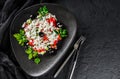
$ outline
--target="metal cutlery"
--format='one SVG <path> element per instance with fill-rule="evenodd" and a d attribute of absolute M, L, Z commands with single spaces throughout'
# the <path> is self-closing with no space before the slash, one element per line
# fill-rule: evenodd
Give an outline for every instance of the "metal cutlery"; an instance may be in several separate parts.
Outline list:
<path fill-rule="evenodd" d="M 72 70 L 68 79 L 72 79 L 73 75 L 77 62 L 79 54 L 79 49 L 80 51 L 81 46 L 84 42 L 86 39 L 85 37 L 81 36 L 79 41 L 81 41 L 81 42 L 78 47 L 78 51 L 76 53 L 73 64 L 72 69 Z"/>
<path fill-rule="evenodd" d="M 75 52 L 78 52 L 77 51 L 80 46 L 81 45 L 82 45 L 86 38 L 82 36 L 76 41 L 76 43 L 74 45 L 74 49 L 72 51 L 66 59 L 62 64 L 54 75 L 54 78 L 56 78 L 64 67 L 68 61 L 72 56 Z M 79 54 L 77 54 L 76 57 L 75 62 L 74 60 L 74 65 L 72 69 L 72 71 L 70 77 L 71 79 L 76 65 L 77 59 Z"/>

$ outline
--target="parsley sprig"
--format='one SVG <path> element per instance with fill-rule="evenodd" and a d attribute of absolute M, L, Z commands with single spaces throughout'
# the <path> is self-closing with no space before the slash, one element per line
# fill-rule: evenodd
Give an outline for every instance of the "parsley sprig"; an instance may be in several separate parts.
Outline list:
<path fill-rule="evenodd" d="M 38 58 L 38 53 L 36 51 L 32 51 L 34 50 L 30 47 L 28 47 L 25 51 L 27 55 L 28 53 L 28 59 L 31 60 L 33 59 L 36 64 L 39 64 L 40 62 L 40 58 Z M 25 46 L 25 44 L 27 41 L 27 40 L 25 36 L 24 30 L 20 29 L 19 33 L 16 33 L 13 35 L 21 46 Z"/>
<path fill-rule="evenodd" d="M 39 8 L 38 13 L 40 17 L 45 16 L 48 12 L 48 10 L 46 6 L 42 6 L 44 7 Z"/>
<path fill-rule="evenodd" d="M 30 47 L 28 47 L 25 51 L 27 55 L 28 53 L 28 59 L 31 60 L 33 59 L 36 64 L 39 64 L 40 62 L 40 58 L 38 57 L 38 53 L 36 51 L 32 51 L 34 50 Z"/>
<path fill-rule="evenodd" d="M 67 37 L 67 30 L 65 29 L 60 28 L 59 30 L 55 30 L 53 31 L 57 34 L 61 34 L 60 35 L 62 38 Z"/>
<path fill-rule="evenodd" d="M 14 36 L 21 46 L 24 46 L 25 42 L 27 42 L 27 40 L 24 33 L 24 30 L 20 29 L 19 33 L 16 33 L 12 36 Z"/>

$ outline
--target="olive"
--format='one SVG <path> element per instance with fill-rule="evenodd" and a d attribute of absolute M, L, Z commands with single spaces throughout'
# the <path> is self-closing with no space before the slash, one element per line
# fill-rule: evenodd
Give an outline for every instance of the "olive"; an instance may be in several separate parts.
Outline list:
<path fill-rule="evenodd" d="M 56 50 L 52 48 L 49 48 L 48 53 L 53 55 L 54 54 L 56 53 Z"/>
<path fill-rule="evenodd" d="M 64 24 L 58 21 L 57 22 L 57 27 L 62 27 L 63 25 Z"/>
<path fill-rule="evenodd" d="M 28 49 L 28 46 L 27 45 L 23 46 L 26 48 L 24 49 Z"/>
<path fill-rule="evenodd" d="M 24 48 L 27 49 L 28 49 L 28 47 L 27 42 L 25 45 L 24 43 Z"/>
<path fill-rule="evenodd" d="M 24 42 L 24 46 L 27 46 L 27 43 L 30 41 L 26 40 L 28 41 Z"/>
<path fill-rule="evenodd" d="M 45 35 L 43 32 L 39 32 L 39 36 L 42 37 Z"/>

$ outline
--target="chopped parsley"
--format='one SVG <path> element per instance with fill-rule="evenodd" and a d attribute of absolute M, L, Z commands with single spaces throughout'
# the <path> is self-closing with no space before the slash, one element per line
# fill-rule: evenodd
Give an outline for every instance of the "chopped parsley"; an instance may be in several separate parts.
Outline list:
<path fill-rule="evenodd" d="M 46 6 L 41 7 L 38 11 L 38 13 L 41 17 L 46 15 L 48 12 L 48 10 Z"/>
<path fill-rule="evenodd" d="M 37 64 L 41 63 L 40 62 L 40 57 L 39 59 L 38 57 L 34 59 L 34 62 Z"/>
<path fill-rule="evenodd" d="M 19 33 L 17 33 L 13 35 L 21 46 L 24 46 L 25 42 L 27 42 L 27 40 L 24 33 L 24 30 L 20 29 Z"/>

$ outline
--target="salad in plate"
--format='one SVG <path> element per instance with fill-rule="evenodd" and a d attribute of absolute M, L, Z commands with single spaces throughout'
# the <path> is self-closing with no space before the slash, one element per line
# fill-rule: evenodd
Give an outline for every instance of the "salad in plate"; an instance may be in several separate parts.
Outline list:
<path fill-rule="evenodd" d="M 31 15 L 29 19 L 28 19 L 22 24 L 21 28 L 17 34 L 16 32 L 13 36 L 15 37 L 19 44 L 20 45 L 25 47 L 25 51 L 28 56 L 29 61 L 30 60 L 32 60 L 37 64 L 39 64 L 41 60 L 40 57 L 40 56 L 44 56 L 46 54 L 51 54 L 49 55 L 56 53 L 53 51 L 57 50 L 58 46 L 58 43 L 62 40 L 68 36 L 67 30 L 63 27 L 65 26 L 57 20 L 56 16 L 49 12 L 46 6 L 42 6 L 44 7 L 40 7 L 37 13 L 38 13 L 37 16 L 35 16 Z"/>

